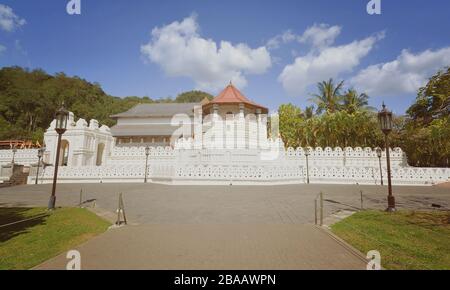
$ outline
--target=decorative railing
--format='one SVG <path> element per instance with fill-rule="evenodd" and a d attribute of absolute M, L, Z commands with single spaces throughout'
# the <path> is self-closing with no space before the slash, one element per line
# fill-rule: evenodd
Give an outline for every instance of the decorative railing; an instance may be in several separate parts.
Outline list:
<path fill-rule="evenodd" d="M 11 163 L 14 155 L 14 158 L 14 163 L 27 166 L 38 162 L 38 149 L 18 149 L 15 154 L 12 152 L 14 151 L 10 149 L 8 150 L 0 150 L 0 165 Z"/>
<path fill-rule="evenodd" d="M 183 149 L 186 147 L 179 147 L 179 149 L 174 149 L 170 147 L 150 147 L 149 160 L 182 160 L 186 162 L 210 162 L 214 163 L 218 162 L 251 163 L 259 164 L 264 161 L 269 161 L 261 155 L 261 152 L 267 152 L 273 151 L 276 160 L 286 162 L 297 162 L 306 167 L 306 158 L 305 153 L 307 148 L 288 148 L 287 150 L 277 151 L 277 149 L 196 149 Z M 371 148 L 352 148 L 348 147 L 344 149 L 338 147 L 333 149 L 329 147 L 325 148 L 318 147 L 316 148 L 308 148 L 310 153 L 308 160 L 310 166 L 363 167 L 379 167 L 379 161 L 376 151 Z M 120 147 L 114 147 L 107 162 L 109 164 L 125 164 L 140 163 L 145 157 L 145 147 L 141 146 L 132 146 L 128 147 L 122 146 Z M 400 148 L 390 149 L 391 167 L 406 167 L 407 163 L 406 156 Z M 386 157 L 384 151 L 381 158 L 382 167 L 386 167 Z"/>
<path fill-rule="evenodd" d="M 306 167 L 299 165 L 273 164 L 267 165 L 215 165 L 156 162 L 149 164 L 148 178 L 156 182 L 167 182 L 177 184 L 207 184 L 217 182 L 221 183 L 250 184 L 305 183 L 307 174 Z M 59 172 L 59 182 L 144 182 L 145 164 L 140 165 L 112 165 L 97 167 L 76 168 L 62 167 Z M 309 172 L 310 183 L 351 184 L 380 184 L 380 174 L 379 169 L 371 167 L 334 167 L 310 167 Z M 450 174 L 450 168 L 396 168 L 392 170 L 392 180 L 394 185 L 428 185 L 448 181 Z M 52 181 L 53 168 L 48 167 L 41 178 L 46 183 Z M 383 174 L 385 185 L 387 173 L 383 169 Z"/>
<path fill-rule="evenodd" d="M 174 149 L 170 147 L 151 147 L 148 160 L 149 170 L 148 177 L 154 181 L 161 181 L 180 184 L 187 183 L 264 183 L 306 183 L 306 148 L 289 149 L 278 152 L 275 159 L 267 160 L 261 157 L 265 151 L 256 149 L 235 149 L 231 150 L 221 149 Z M 370 148 L 324 148 L 310 148 L 308 159 L 310 182 L 315 183 L 380 184 L 380 179 L 379 161 L 375 151 Z M 107 157 L 103 166 L 60 167 L 59 178 L 61 182 L 143 182 L 146 156 L 144 146 L 115 146 Z M 406 166 L 406 156 L 400 148 L 395 148 L 390 151 L 392 166 L 392 179 L 394 184 L 431 184 L 448 181 L 450 176 L 450 168 L 418 168 Z M 37 163 L 37 150 L 33 149 L 17 150 L 15 157 L 15 163 L 25 165 L 31 165 Z M 3 165 L 12 162 L 12 150 L 0 150 L 0 161 Z M 53 167 L 47 167 L 42 173 L 42 182 L 50 182 L 53 176 Z M 382 157 L 382 174 L 386 184 L 386 164 L 384 151 Z M 30 180 L 35 178 L 30 174 Z"/>

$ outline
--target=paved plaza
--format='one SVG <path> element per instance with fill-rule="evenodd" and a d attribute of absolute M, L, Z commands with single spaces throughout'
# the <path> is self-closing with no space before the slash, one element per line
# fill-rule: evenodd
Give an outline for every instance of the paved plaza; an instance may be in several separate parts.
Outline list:
<path fill-rule="evenodd" d="M 324 197 L 325 216 L 340 209 L 358 210 L 361 205 L 360 196 L 363 191 L 363 207 L 382 209 L 386 207 L 387 187 L 375 186 L 341 185 L 291 185 L 269 186 L 174 186 L 155 184 L 108 184 L 57 184 L 57 206 L 78 206 L 81 188 L 83 191 L 83 200 L 95 200 L 96 207 L 111 212 L 115 212 L 118 204 L 118 195 L 122 192 L 128 219 L 132 224 L 223 224 L 249 223 L 256 224 L 297 224 L 312 223 L 314 219 L 314 200 L 322 190 Z M 406 186 L 393 187 L 398 208 L 430 209 L 433 203 L 450 208 L 450 188 L 443 186 L 420 186 L 416 187 Z M 0 188 L 0 206 L 47 206 L 51 190 L 51 184 L 32 185 L 4 188 Z"/>
<path fill-rule="evenodd" d="M 321 190 L 324 194 L 325 217 L 341 209 L 356 210 L 361 207 L 361 191 L 363 191 L 363 207 L 383 209 L 386 205 L 386 187 L 349 185 L 294 185 L 272 186 L 174 186 L 150 184 L 62 184 L 57 186 L 57 206 L 76 206 L 79 202 L 79 192 L 83 188 L 83 200 L 95 201 L 95 212 L 113 222 L 119 193 L 123 193 L 126 212 L 130 225 L 116 229 L 112 229 L 76 248 L 81 252 L 83 269 L 365 269 L 364 259 L 349 247 L 322 229 L 314 226 L 314 200 Z M 431 209 L 432 204 L 438 204 L 445 209 L 450 207 L 450 190 L 449 186 L 415 187 L 394 187 L 398 208 Z M 47 206 L 51 185 L 29 185 L 0 189 L 0 206 Z M 37 267 L 41 269 L 64 269 L 67 261 L 63 254 Z"/>

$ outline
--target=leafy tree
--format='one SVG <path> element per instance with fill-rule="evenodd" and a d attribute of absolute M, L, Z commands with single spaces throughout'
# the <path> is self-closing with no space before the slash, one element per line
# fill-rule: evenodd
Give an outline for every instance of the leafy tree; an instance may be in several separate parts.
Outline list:
<path fill-rule="evenodd" d="M 175 102 L 180 103 L 198 103 L 205 99 L 212 100 L 213 96 L 205 92 L 199 91 L 193 90 L 195 91 L 191 91 L 185 92 L 180 94 L 176 97 Z"/>
<path fill-rule="evenodd" d="M 367 94 L 363 93 L 359 94 L 355 89 L 348 89 L 343 96 L 343 103 L 342 108 L 350 114 L 353 114 L 358 111 L 365 110 L 369 111 L 373 111 L 376 109 L 368 105 L 369 96 Z"/>
<path fill-rule="evenodd" d="M 302 114 L 303 118 L 306 119 L 310 119 L 314 117 L 314 107 L 313 105 L 311 106 L 306 106 L 304 112 Z"/>
<path fill-rule="evenodd" d="M 396 137 L 397 144 L 405 150 L 409 159 L 409 164 L 417 166 L 449 166 L 450 154 L 450 72 L 450 67 L 445 70 L 440 71 L 430 78 L 427 84 L 418 90 L 418 95 L 415 102 L 407 111 L 408 117 L 405 121 L 401 130 Z"/>
<path fill-rule="evenodd" d="M 285 143 L 286 146 L 291 147 L 298 146 L 299 139 L 299 135 L 297 130 L 299 127 L 301 119 L 301 109 L 291 104 L 288 104 L 279 106 L 279 126 L 280 134 Z"/>
<path fill-rule="evenodd" d="M 419 122 L 425 125 L 430 124 L 433 120 L 449 116 L 450 110 L 450 67 L 445 71 L 440 71 L 431 78 L 425 87 L 420 88 L 415 103 L 406 111 L 415 122 Z"/>
<path fill-rule="evenodd" d="M 336 85 L 331 77 L 328 81 L 323 81 L 317 84 L 319 94 L 313 94 L 309 100 L 317 105 L 317 113 L 320 114 L 323 112 L 329 113 L 333 113 L 339 110 L 341 106 L 342 97 L 341 92 L 344 82 L 342 81 Z"/>

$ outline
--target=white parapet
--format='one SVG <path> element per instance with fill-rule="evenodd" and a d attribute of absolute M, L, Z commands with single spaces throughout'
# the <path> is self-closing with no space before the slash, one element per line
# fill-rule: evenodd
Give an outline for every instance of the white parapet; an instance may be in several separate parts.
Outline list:
<path fill-rule="evenodd" d="M 12 149 L 8 149 L 10 150 L 0 150 L 0 165 L 4 165 L 12 162 L 14 156 L 14 163 L 16 163 L 22 165 L 29 166 L 38 162 L 38 149 L 19 149 L 14 153 Z"/>
<path fill-rule="evenodd" d="M 188 147 L 175 149 L 168 147 L 150 148 L 148 162 L 148 177 L 150 181 L 171 184 L 243 184 L 261 185 L 305 183 L 308 174 L 311 183 L 348 184 L 380 184 L 381 177 L 378 157 L 373 150 L 357 148 L 353 149 L 348 148 L 344 150 L 327 148 L 317 148 L 311 151 L 309 158 L 309 172 L 307 173 L 305 150 L 301 148 L 284 150 L 274 159 L 268 160 L 263 159 L 264 150 L 235 149 L 231 150 L 205 149 L 184 149 Z M 107 164 L 100 166 L 70 167 L 64 166 L 59 170 L 59 182 L 77 183 L 84 182 L 143 182 L 145 169 L 145 147 L 115 147 L 110 154 Z M 405 166 L 405 156 L 398 147 L 391 151 L 392 161 L 392 180 L 394 185 L 430 185 L 448 181 L 450 176 L 450 168 L 418 168 Z M 52 180 L 52 167 L 48 167 L 42 174 L 41 182 L 46 183 Z M 382 175 L 386 184 L 387 172 L 382 159 Z"/>
<path fill-rule="evenodd" d="M 281 138 L 266 139 L 255 148 L 251 149 L 245 148 L 223 149 L 199 145 L 197 140 L 190 138 L 177 140 L 174 147 L 150 147 L 148 159 L 148 177 L 150 181 L 172 184 L 250 184 L 258 185 L 273 184 L 305 183 L 308 175 L 311 183 L 358 184 L 380 184 L 381 176 L 386 180 L 386 157 L 384 151 L 380 160 L 373 148 L 289 148 L 285 150 Z M 61 183 L 110 182 L 143 182 L 144 178 L 146 154 L 145 146 L 115 146 L 109 127 L 99 125 L 97 121 L 91 120 L 89 124 L 81 118 L 76 123 L 72 113 L 69 119 L 68 130 L 64 133 L 58 178 Z M 418 168 L 408 166 L 405 153 L 398 147 L 390 150 L 393 185 L 429 185 L 450 181 L 450 168 Z M 52 183 L 55 159 L 57 137 L 53 122 L 45 134 L 46 151 L 44 157 L 45 166 L 40 172 L 40 183 Z M 29 166 L 38 163 L 37 149 L 24 149 L 15 151 L 9 150 L 0 150 L 0 165 L 11 163 L 14 153 L 14 163 Z M 29 176 L 29 183 L 34 182 L 35 176 Z M 310 153 L 306 159 L 306 149 Z"/>

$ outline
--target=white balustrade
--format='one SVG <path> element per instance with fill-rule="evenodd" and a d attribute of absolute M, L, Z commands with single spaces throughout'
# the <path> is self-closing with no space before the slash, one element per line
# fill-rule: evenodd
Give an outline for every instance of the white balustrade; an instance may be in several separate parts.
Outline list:
<path fill-rule="evenodd" d="M 21 165 L 29 166 L 38 162 L 38 149 L 17 149 L 16 153 L 14 154 L 12 148 L 8 150 L 0 150 L 0 165 L 8 164 L 12 162 L 13 156 L 14 155 L 14 162 Z"/>
<path fill-rule="evenodd" d="M 189 141 L 184 141 L 184 145 L 174 149 L 170 147 L 150 147 L 148 163 L 149 168 L 148 177 L 150 181 L 174 184 L 264 184 L 306 183 L 306 163 L 305 148 L 290 148 L 280 151 L 276 159 L 270 160 L 263 159 L 261 154 L 269 149 L 189 149 Z M 311 150 L 308 158 L 310 183 L 349 184 L 380 184 L 379 160 L 375 151 L 370 148 L 322 148 L 318 147 Z M 59 182 L 75 183 L 88 182 L 143 182 L 145 169 L 145 146 L 114 146 L 106 157 L 104 165 L 98 166 L 62 166 L 59 170 Z M 395 148 L 390 151 L 392 166 L 392 180 L 394 185 L 428 185 L 448 181 L 450 176 L 450 168 L 419 168 L 407 166 L 405 153 L 399 148 Z M 29 165 L 37 162 L 37 149 L 25 149 L 16 151 L 15 162 L 19 164 Z M 53 167 L 46 167 L 42 172 L 41 183 L 51 183 L 53 176 Z M 0 150 L 0 162 L 5 164 L 12 162 L 12 150 Z M 387 175 L 384 151 L 381 160 L 385 185 Z M 30 183 L 34 181 L 34 177 L 30 176 Z"/>

